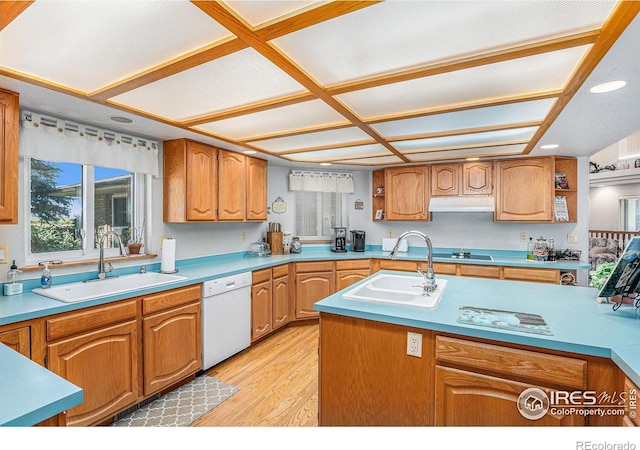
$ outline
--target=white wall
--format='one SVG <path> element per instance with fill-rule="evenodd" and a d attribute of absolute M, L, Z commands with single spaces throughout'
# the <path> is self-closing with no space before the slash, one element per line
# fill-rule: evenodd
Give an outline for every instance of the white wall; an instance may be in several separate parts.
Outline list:
<path fill-rule="evenodd" d="M 640 183 L 628 184 L 600 187 L 591 187 L 589 195 L 591 204 L 589 219 L 590 228 L 600 230 L 621 230 L 619 204 L 621 198 L 633 196 L 640 196 Z"/>

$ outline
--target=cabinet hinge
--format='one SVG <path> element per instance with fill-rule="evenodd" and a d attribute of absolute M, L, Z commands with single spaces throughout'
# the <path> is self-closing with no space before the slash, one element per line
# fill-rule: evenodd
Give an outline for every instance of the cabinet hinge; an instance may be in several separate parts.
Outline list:
<path fill-rule="evenodd" d="M 48 368 L 48 357 L 46 354 L 44 357 L 44 367 L 47 368 Z"/>

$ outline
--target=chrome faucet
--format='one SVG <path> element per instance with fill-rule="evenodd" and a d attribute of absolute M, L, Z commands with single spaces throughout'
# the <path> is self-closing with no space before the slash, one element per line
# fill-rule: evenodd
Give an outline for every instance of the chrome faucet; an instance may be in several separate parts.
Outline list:
<path fill-rule="evenodd" d="M 427 255 L 427 262 L 428 266 L 425 274 L 419 267 L 417 270 L 419 274 L 423 277 L 423 296 L 427 296 L 437 288 L 435 273 L 433 269 L 433 263 L 432 259 L 433 255 L 433 250 L 431 242 L 427 235 L 419 231 L 408 231 L 401 234 L 389 255 L 392 260 L 395 260 L 397 251 L 403 239 L 412 235 L 418 236 L 424 239 L 427 245 L 428 252 Z"/>
<path fill-rule="evenodd" d="M 115 231 L 109 230 L 100 238 L 99 245 L 99 252 L 98 275 L 98 279 L 103 279 L 106 277 L 106 273 L 104 257 L 104 242 L 107 236 L 110 235 L 114 236 L 118 242 L 121 256 L 126 256 L 126 252 L 124 246 L 120 237 Z M 113 270 L 111 268 L 109 271 Z"/>

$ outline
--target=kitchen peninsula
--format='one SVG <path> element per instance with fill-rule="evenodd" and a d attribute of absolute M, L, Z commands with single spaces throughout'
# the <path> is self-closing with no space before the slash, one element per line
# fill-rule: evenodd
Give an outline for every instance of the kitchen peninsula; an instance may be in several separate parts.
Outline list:
<path fill-rule="evenodd" d="M 526 419 L 517 409 L 518 397 L 525 389 L 536 386 L 548 392 L 554 390 L 616 394 L 640 382 L 640 316 L 634 306 L 613 311 L 611 304 L 596 302 L 597 291 L 592 288 L 456 277 L 437 275 L 448 283 L 436 309 L 354 300 L 344 297 L 345 290 L 316 303 L 315 309 L 320 312 L 320 373 L 319 404 L 320 426 L 392 425 L 413 426 L 536 425 L 619 425 L 629 418 L 613 415 L 597 416 L 548 414 L 537 420 Z M 459 319 L 461 307 L 515 312 L 542 317 L 548 326 L 549 335 L 465 323 Z M 408 332 L 419 333 L 422 357 L 407 355 Z"/>

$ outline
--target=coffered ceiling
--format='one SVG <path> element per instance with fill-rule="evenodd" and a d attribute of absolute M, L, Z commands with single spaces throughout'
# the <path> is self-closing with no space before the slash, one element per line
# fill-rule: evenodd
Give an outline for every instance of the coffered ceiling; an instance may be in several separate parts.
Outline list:
<path fill-rule="evenodd" d="M 222 2 L 154 1 L 39 1 L 31 2 L 0 2 L 0 79 L 10 79 L 118 110 L 121 115 L 157 122 L 235 150 L 254 150 L 288 162 L 346 164 L 356 166 L 374 166 L 481 157 L 530 154 L 640 10 L 640 2 L 588 1 L 229 1 Z"/>

